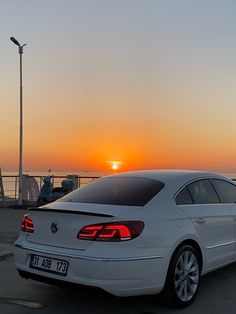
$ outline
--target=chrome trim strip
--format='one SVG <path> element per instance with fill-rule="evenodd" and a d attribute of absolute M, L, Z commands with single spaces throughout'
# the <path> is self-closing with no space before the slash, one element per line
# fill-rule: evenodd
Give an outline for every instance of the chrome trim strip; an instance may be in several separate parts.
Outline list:
<path fill-rule="evenodd" d="M 229 245 L 234 244 L 236 243 L 236 241 L 231 241 L 231 242 L 220 244 L 215 245 L 211 246 L 210 246 L 206 248 L 207 250 L 216 248 L 225 246 Z"/>
<path fill-rule="evenodd" d="M 67 254 L 59 252 L 57 253 L 45 250 L 35 249 L 36 248 L 33 249 L 29 247 L 17 244 L 15 244 L 15 247 L 23 249 L 26 249 L 35 252 L 43 253 L 53 255 L 69 257 L 76 258 L 83 260 L 91 261 L 110 262 L 122 262 L 137 261 L 155 259 L 159 259 L 164 257 L 160 255 L 154 256 L 145 256 L 129 258 L 100 258 L 84 256 L 80 256 L 73 254 Z"/>

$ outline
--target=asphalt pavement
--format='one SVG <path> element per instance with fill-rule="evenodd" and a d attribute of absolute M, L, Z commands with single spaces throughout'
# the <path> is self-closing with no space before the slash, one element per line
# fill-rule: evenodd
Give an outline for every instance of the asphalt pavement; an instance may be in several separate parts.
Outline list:
<path fill-rule="evenodd" d="M 236 264 L 229 266 L 203 277 L 201 284 L 200 291 L 195 301 L 190 307 L 180 310 L 173 309 L 162 304 L 160 299 L 156 296 L 152 296 L 121 298 L 115 297 L 101 291 L 87 288 L 64 288 L 23 279 L 18 274 L 14 266 L 13 244 L 19 234 L 21 218 L 27 210 L 7 208 L 0 208 L 0 314 L 25 314 L 40 313 L 44 314 L 53 313 L 57 314 L 64 313 L 68 314 L 72 313 L 81 314 L 158 314 L 173 313 L 210 314 L 235 313 L 236 303 Z"/>

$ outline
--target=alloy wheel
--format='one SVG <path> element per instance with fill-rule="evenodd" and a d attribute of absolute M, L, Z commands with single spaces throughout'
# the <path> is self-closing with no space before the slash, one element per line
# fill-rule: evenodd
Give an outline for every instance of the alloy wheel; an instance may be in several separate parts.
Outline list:
<path fill-rule="evenodd" d="M 184 251 L 179 257 L 176 263 L 174 274 L 174 284 L 176 293 L 178 297 L 181 301 L 186 302 L 190 301 L 194 296 L 197 290 L 199 283 L 199 269 L 198 260 L 194 253 L 191 251 Z"/>

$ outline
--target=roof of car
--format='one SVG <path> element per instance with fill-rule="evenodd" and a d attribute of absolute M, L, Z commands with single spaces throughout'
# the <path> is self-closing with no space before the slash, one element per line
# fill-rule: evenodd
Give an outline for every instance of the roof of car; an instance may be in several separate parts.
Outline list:
<path fill-rule="evenodd" d="M 216 178 L 229 179 L 219 174 L 210 172 L 203 171 L 187 170 L 138 170 L 140 171 L 135 171 L 121 172 L 111 176 L 124 177 L 133 177 L 148 178 L 157 180 L 162 181 L 165 183 L 170 183 L 177 182 L 175 183 L 187 182 L 195 179 L 208 178 Z"/>

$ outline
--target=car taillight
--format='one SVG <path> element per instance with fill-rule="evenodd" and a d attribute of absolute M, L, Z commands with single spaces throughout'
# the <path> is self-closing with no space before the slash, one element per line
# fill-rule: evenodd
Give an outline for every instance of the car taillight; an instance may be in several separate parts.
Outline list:
<path fill-rule="evenodd" d="M 90 225 L 84 226 L 78 233 L 76 238 L 86 240 L 109 241 L 119 241 L 130 240 L 135 238 L 140 235 L 144 227 L 144 223 L 140 221 L 123 221 L 119 222 L 107 223 Z"/>
<path fill-rule="evenodd" d="M 22 220 L 21 227 L 21 231 L 33 233 L 34 232 L 34 228 L 32 219 L 31 219 L 26 215 L 25 215 Z"/>

